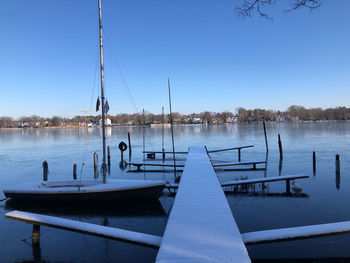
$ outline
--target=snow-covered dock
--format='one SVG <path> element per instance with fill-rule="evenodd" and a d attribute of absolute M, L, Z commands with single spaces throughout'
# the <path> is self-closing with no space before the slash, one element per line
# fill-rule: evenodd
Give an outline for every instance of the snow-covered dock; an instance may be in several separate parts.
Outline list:
<path fill-rule="evenodd" d="M 103 226 L 79 221 L 61 218 L 57 217 L 25 212 L 16 210 L 6 214 L 6 218 L 13 219 L 25 222 L 30 224 L 47 226 L 71 231 L 102 237 L 111 239 L 118 240 L 130 243 L 139 244 L 152 247 L 159 247 L 160 242 L 163 237 L 141 233 L 122 229 Z"/>
<path fill-rule="evenodd" d="M 251 262 L 248 254 L 245 245 L 305 238 L 311 238 L 350 232 L 350 221 L 306 226 L 258 231 L 241 234 L 234 219 L 221 186 L 252 183 L 278 181 L 283 180 L 288 181 L 309 177 L 304 175 L 283 176 L 226 182 L 221 185 L 217 177 L 205 147 L 195 146 L 189 148 L 188 156 L 186 162 L 185 167 L 163 237 L 93 224 L 50 216 L 18 211 L 13 211 L 6 214 L 7 218 L 23 221 L 33 225 L 32 241 L 33 245 L 40 240 L 40 225 L 52 227 L 136 244 L 150 247 L 159 248 L 156 261 L 160 263 L 173 262 Z"/>
<path fill-rule="evenodd" d="M 239 230 L 233 216 L 226 198 L 204 146 L 194 146 L 189 148 L 188 155 L 177 194 L 170 214 L 157 257 L 156 262 L 238 262 L 242 263 L 247 262 L 251 262 Z"/>

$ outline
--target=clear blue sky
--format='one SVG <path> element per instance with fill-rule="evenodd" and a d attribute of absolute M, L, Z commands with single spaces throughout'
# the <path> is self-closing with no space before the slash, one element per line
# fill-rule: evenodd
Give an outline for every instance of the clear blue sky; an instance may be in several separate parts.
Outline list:
<path fill-rule="evenodd" d="M 106 95 L 109 100 L 111 114 L 136 111 L 127 94 L 114 61 L 115 56 L 118 60 L 138 109 L 144 108 L 151 112 L 159 113 L 164 105 L 168 111 L 167 80 L 169 76 L 172 84 L 173 111 L 187 113 L 205 111 L 233 111 L 238 107 L 276 109 L 284 110 L 290 105 L 295 104 L 307 107 L 319 107 L 350 106 L 350 0 L 325 0 L 321 8 L 312 12 L 304 10 L 286 14 L 281 10 L 287 6 L 276 5 L 268 11 L 275 19 L 271 21 L 256 16 L 252 18 L 241 18 L 235 13 L 234 6 L 235 0 L 203 0 L 199 1 L 181 0 L 161 0 L 135 1 L 102 0 L 105 41 L 105 71 Z M 20 117 L 35 114 L 43 116 L 59 115 L 69 117 L 81 114 L 80 110 L 89 110 L 94 86 L 93 109 L 98 95 L 99 81 L 95 80 L 98 57 L 98 33 L 97 0 L 0 0 L 0 92 L 0 116 Z M 284 4 L 289 4 L 288 0 L 278 0 Z"/>

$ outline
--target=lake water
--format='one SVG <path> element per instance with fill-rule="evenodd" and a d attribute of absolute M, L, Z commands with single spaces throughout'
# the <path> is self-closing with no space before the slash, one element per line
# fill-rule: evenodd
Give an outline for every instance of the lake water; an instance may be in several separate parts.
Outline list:
<path fill-rule="evenodd" d="M 246 193 L 228 194 L 227 198 L 238 226 L 242 233 L 253 231 L 350 220 L 350 122 L 294 123 L 267 124 L 269 148 L 267 171 L 217 172 L 219 180 L 223 182 L 243 177 L 254 178 L 295 174 L 308 174 L 310 178 L 296 181 L 304 194 L 285 196 L 285 182 L 268 183 L 265 190 L 258 184 L 254 192 Z M 120 202 L 106 206 L 86 203 L 78 206 L 50 206 L 39 204 L 28 206 L 14 204 L 10 201 L 0 203 L 0 262 L 154 262 L 158 250 L 42 226 L 40 247 L 31 247 L 31 226 L 21 222 L 5 219 L 5 213 L 15 209 L 52 215 L 98 224 L 158 235 L 163 234 L 174 198 L 165 191 L 159 202 L 149 203 L 138 203 Z M 97 152 L 102 159 L 100 129 L 96 128 L 88 129 L 44 129 L 0 130 L 0 190 L 23 182 L 42 180 L 42 161 L 47 160 L 49 164 L 49 180 L 72 179 L 72 167 L 75 162 L 78 166 L 78 178 L 93 178 L 93 152 Z M 265 161 L 265 144 L 262 124 L 238 125 L 206 126 L 183 126 L 174 128 L 176 151 L 186 151 L 189 145 L 206 145 L 208 150 L 233 147 L 240 145 L 254 145 L 254 148 L 242 149 L 242 161 Z M 346 262 L 350 260 L 350 234 L 335 236 L 247 246 L 249 254 L 254 262 Z M 127 142 L 127 132 L 131 132 L 132 161 L 142 161 L 143 137 L 142 128 L 118 127 L 107 129 L 107 145 L 110 145 L 112 163 L 109 178 L 166 179 L 173 182 L 173 172 L 161 169 L 157 172 L 151 172 L 149 167 L 145 172 L 134 173 L 119 168 L 120 156 L 118 145 L 121 141 Z M 145 128 L 145 150 L 161 150 L 161 128 Z M 213 163 L 237 161 L 237 151 L 211 154 Z M 282 166 L 280 168 L 277 135 L 281 135 L 284 154 Z M 165 150 L 171 150 L 171 141 L 170 128 L 165 128 Z M 335 156 L 338 152 L 340 156 L 341 170 L 339 178 L 335 173 Z M 317 157 L 317 170 L 314 176 L 312 168 L 312 154 L 314 150 Z M 185 156 L 179 158 L 178 163 L 185 163 Z M 165 162 L 172 162 L 170 155 Z M 146 161 L 162 162 L 158 159 Z M 128 150 L 124 157 L 128 160 Z"/>

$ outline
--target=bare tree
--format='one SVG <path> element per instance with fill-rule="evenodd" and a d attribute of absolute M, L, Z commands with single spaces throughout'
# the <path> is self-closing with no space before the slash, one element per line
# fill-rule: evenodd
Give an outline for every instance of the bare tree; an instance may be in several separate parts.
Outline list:
<path fill-rule="evenodd" d="M 257 13 L 261 16 L 265 18 L 270 18 L 269 16 L 264 10 L 266 6 L 270 6 L 276 3 L 277 0 L 242 0 L 244 1 L 239 4 L 235 4 L 235 8 L 239 15 L 244 16 L 252 16 L 252 14 L 256 12 Z M 292 0 L 291 7 L 283 11 L 288 12 L 293 11 L 301 8 L 305 8 L 311 10 L 315 9 L 321 6 L 323 0 Z"/>

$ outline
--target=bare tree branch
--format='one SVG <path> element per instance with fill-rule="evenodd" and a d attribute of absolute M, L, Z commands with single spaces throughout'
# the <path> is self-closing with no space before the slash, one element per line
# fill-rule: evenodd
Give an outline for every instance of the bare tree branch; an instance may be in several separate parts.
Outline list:
<path fill-rule="evenodd" d="M 288 12 L 296 10 L 303 7 L 307 8 L 311 10 L 315 9 L 321 6 L 322 2 L 322 0 L 293 0 L 295 1 L 292 6 L 293 7 L 284 11 L 287 12 Z"/>
<path fill-rule="evenodd" d="M 239 15 L 251 17 L 254 12 L 258 13 L 260 16 L 266 18 L 271 19 L 271 17 L 264 11 L 264 7 L 270 5 L 270 6 L 276 3 L 276 0 L 244 0 L 242 4 L 237 5 L 236 3 L 235 8 Z M 291 8 L 283 11 L 288 12 L 294 11 L 301 8 L 306 8 L 312 10 L 317 8 L 321 6 L 323 0 L 292 0 Z"/>

